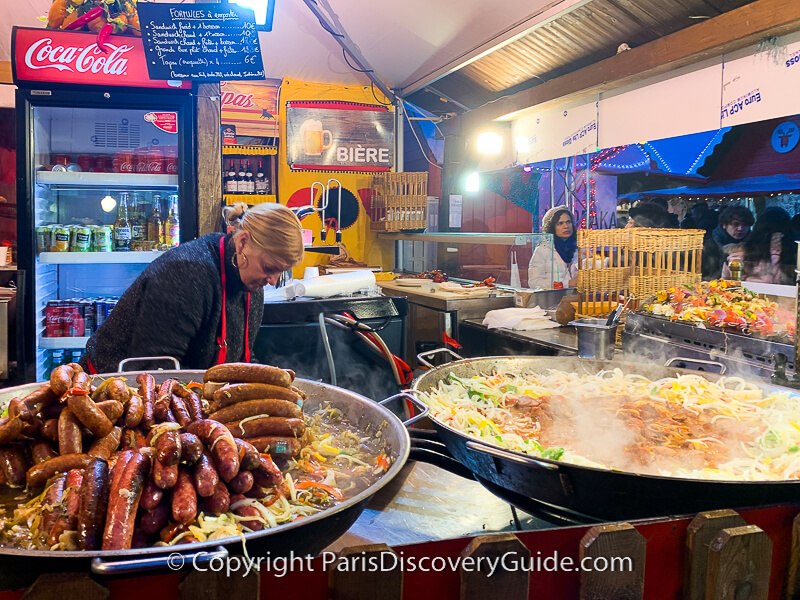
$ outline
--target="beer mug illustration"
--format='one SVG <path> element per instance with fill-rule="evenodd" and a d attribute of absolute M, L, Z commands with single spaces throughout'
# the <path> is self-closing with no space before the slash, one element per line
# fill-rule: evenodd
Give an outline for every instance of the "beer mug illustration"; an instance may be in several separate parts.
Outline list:
<path fill-rule="evenodd" d="M 333 139 L 331 131 L 323 129 L 321 121 L 310 119 L 305 121 L 301 127 L 301 131 L 303 142 L 304 153 L 307 155 L 321 155 L 323 151 L 329 149 L 333 143 Z M 327 135 L 327 144 L 324 142 Z"/>

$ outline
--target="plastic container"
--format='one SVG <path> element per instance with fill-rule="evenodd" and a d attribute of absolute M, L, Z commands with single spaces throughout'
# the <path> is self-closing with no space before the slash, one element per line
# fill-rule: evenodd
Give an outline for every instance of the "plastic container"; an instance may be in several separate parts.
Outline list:
<path fill-rule="evenodd" d="M 568 324 L 576 327 L 578 338 L 578 354 L 580 358 L 587 359 L 612 360 L 614 356 L 617 324 L 606 326 L 607 318 L 580 318 Z"/>

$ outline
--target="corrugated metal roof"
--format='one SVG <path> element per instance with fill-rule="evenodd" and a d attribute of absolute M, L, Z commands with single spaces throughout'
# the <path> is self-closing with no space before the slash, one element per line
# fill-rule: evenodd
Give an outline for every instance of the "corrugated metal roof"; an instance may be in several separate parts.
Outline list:
<path fill-rule="evenodd" d="M 545 24 L 528 34 L 467 65 L 458 71 L 440 79 L 428 87 L 437 92 L 442 91 L 470 109 L 505 94 L 515 92 L 613 56 L 621 43 L 636 47 L 695 24 L 702 18 L 711 18 L 753 2 L 755 0 L 592 0 Z M 423 100 L 427 96 L 414 94 L 408 100 Z M 471 84 L 474 88 L 468 92 L 465 84 Z"/>

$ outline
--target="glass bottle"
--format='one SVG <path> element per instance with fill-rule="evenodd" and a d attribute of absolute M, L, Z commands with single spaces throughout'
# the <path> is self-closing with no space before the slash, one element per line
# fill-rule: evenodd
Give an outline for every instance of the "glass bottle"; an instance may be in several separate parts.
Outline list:
<path fill-rule="evenodd" d="M 134 194 L 131 210 L 131 241 L 142 241 L 145 239 L 146 231 L 146 226 L 142 212 L 143 206 L 141 194 Z"/>
<path fill-rule="evenodd" d="M 261 159 L 259 160 L 258 167 L 255 179 L 255 193 L 262 195 L 269 194 L 269 182 L 265 175 Z"/>
<path fill-rule="evenodd" d="M 159 194 L 154 194 L 153 199 L 153 208 L 151 216 L 148 220 L 147 231 L 147 240 L 159 244 L 164 244 L 164 224 L 161 215 L 161 198 Z"/>
<path fill-rule="evenodd" d="M 246 174 L 246 182 L 247 180 L 246 188 L 247 192 L 246 193 L 251 195 L 255 193 L 255 188 L 254 177 L 250 161 L 248 159 L 247 163 Z"/>
<path fill-rule="evenodd" d="M 178 246 L 180 241 L 180 226 L 178 206 L 178 194 L 174 194 L 169 196 L 169 214 L 166 220 L 165 227 L 165 243 L 170 247 Z"/>
<path fill-rule="evenodd" d="M 237 175 L 235 167 L 235 162 L 232 158 L 229 162 L 228 167 L 226 172 L 225 191 L 226 194 L 238 194 L 238 188 Z"/>
<path fill-rule="evenodd" d="M 237 181 L 237 194 L 247 194 L 247 180 L 245 170 L 244 161 L 240 159 Z"/>
<path fill-rule="evenodd" d="M 130 251 L 132 232 L 128 206 L 130 193 L 125 192 L 121 192 L 118 205 L 117 217 L 114 226 L 114 251 Z"/>

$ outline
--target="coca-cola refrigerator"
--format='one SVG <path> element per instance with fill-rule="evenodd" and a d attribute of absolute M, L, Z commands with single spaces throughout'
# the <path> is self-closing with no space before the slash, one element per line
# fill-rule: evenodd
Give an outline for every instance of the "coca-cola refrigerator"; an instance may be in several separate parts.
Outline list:
<path fill-rule="evenodd" d="M 150 263 L 174 245 L 197 237 L 197 222 L 195 193 L 194 96 L 191 82 L 149 80 L 141 38 L 113 35 L 99 49 L 96 34 L 14 27 L 12 38 L 17 120 L 18 264 L 24 275 L 24 302 L 25 334 L 18 352 L 22 380 L 44 380 L 55 366 L 80 359 L 87 340 L 114 307 L 117 299 Z"/>

